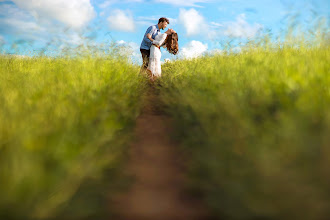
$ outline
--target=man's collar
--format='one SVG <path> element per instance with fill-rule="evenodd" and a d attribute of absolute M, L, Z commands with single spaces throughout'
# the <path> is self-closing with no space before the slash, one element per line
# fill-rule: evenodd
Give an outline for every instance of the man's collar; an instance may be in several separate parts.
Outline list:
<path fill-rule="evenodd" d="M 157 30 L 160 31 L 160 29 L 158 25 L 159 24 L 156 24 Z"/>

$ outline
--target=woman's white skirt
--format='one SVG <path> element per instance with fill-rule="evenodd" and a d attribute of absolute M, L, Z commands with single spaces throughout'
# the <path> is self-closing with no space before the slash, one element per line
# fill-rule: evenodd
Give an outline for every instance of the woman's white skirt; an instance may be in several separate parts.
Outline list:
<path fill-rule="evenodd" d="M 152 45 L 150 49 L 150 53 L 148 69 L 149 70 L 151 71 L 152 75 L 159 77 L 161 76 L 161 65 L 160 61 L 161 57 L 161 53 L 160 49 Z"/>

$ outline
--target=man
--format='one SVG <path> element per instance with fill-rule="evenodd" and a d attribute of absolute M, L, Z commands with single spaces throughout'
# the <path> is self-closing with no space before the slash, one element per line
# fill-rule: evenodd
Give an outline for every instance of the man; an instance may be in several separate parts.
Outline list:
<path fill-rule="evenodd" d="M 160 29 L 164 30 L 167 26 L 169 24 L 169 20 L 167 18 L 163 17 L 161 18 L 160 18 L 157 25 L 150 26 L 147 30 L 144 36 L 140 47 L 140 51 L 142 55 L 143 64 L 142 65 L 140 72 L 142 72 L 142 73 L 146 72 L 149 63 L 150 49 L 151 45 L 152 47 L 152 43 L 160 31 Z"/>

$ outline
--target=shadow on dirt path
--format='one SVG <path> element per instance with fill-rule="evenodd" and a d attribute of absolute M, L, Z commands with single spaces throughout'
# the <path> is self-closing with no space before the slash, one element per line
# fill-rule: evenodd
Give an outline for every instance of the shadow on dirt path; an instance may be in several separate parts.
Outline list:
<path fill-rule="evenodd" d="M 137 118 L 135 130 L 135 140 L 130 146 L 129 159 L 129 163 L 126 168 L 129 175 L 134 177 L 134 182 L 129 190 L 115 199 L 115 209 L 120 220 L 200 220 L 209 219 L 207 211 L 201 202 L 188 195 L 185 189 L 185 181 L 183 159 L 180 155 L 177 143 L 170 139 L 171 127 L 171 118 L 163 113 L 157 95 L 157 90 L 151 85 L 146 96 L 142 114 Z"/>

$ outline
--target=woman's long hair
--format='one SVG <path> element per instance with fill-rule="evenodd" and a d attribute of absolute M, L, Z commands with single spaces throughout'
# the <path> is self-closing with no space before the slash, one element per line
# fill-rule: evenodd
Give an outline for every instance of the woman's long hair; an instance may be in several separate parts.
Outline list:
<path fill-rule="evenodd" d="M 169 35 L 168 35 L 166 39 L 166 47 L 169 53 L 176 55 L 177 54 L 179 50 L 178 39 L 178 35 L 177 33 L 173 33 Z"/>

